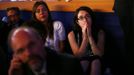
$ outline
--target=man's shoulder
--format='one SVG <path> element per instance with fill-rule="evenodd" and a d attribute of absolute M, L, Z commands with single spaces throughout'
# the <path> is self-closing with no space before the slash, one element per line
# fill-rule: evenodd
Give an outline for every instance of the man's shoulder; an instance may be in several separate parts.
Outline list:
<path fill-rule="evenodd" d="M 47 61 L 49 66 L 51 67 L 49 68 L 52 68 L 55 72 L 56 70 L 56 74 L 58 72 L 59 75 L 83 75 L 83 73 L 79 60 L 73 56 L 69 54 L 65 53 L 61 54 L 56 52 L 56 51 L 48 49 L 46 50 L 47 52 L 48 57 L 46 57 L 50 59 L 46 59 L 49 61 Z"/>

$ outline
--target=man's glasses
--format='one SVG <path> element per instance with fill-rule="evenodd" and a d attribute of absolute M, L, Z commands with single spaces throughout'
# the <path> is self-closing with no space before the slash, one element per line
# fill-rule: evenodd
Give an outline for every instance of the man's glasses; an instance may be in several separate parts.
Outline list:
<path fill-rule="evenodd" d="M 15 14 L 13 15 L 6 16 L 9 18 L 10 18 L 18 16 Z"/>

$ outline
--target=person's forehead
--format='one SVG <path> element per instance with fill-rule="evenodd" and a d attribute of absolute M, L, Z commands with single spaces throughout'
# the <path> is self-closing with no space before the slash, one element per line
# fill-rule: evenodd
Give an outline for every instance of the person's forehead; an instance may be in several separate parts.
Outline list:
<path fill-rule="evenodd" d="M 37 6 L 37 9 L 48 9 L 44 6 L 46 5 L 41 5 Z"/>
<path fill-rule="evenodd" d="M 14 39 L 18 38 L 23 40 L 25 37 L 26 41 L 27 39 L 34 40 L 38 40 L 36 37 L 35 33 L 33 33 L 35 32 L 30 29 L 26 28 L 20 28 L 15 30 L 14 30 L 11 36 L 10 35 L 11 40 L 16 40 Z"/>
<path fill-rule="evenodd" d="M 29 30 L 27 29 L 17 29 L 19 30 L 15 30 L 12 35 L 12 37 L 24 37 L 22 36 L 32 37 L 32 36 Z"/>
<path fill-rule="evenodd" d="M 14 35 L 17 36 L 21 36 L 19 37 L 24 36 L 29 36 L 30 38 L 30 34 L 27 32 L 23 31 L 19 31 L 19 32 Z"/>
<path fill-rule="evenodd" d="M 26 44 L 31 41 L 35 41 L 37 40 L 33 37 L 35 36 L 33 36 L 27 32 L 21 31 L 15 34 L 11 37 L 11 44 L 13 45 L 17 45 L 15 46 L 25 44 Z M 21 43 L 22 43 L 23 44 L 21 44 Z"/>
<path fill-rule="evenodd" d="M 11 45 L 14 51 L 16 51 L 20 48 L 23 48 L 27 46 L 30 41 L 34 41 L 30 35 L 25 32 L 19 32 L 17 33 L 13 36 L 11 38 Z"/>
<path fill-rule="evenodd" d="M 78 15 L 82 14 L 80 15 L 90 14 L 88 12 L 84 10 L 80 10 L 78 14 Z"/>
<path fill-rule="evenodd" d="M 22 31 L 14 33 L 12 37 L 11 36 L 12 41 L 19 39 L 22 40 L 26 40 L 24 39 L 28 38 L 26 39 L 31 38 L 29 34 L 27 32 L 23 32 Z"/>

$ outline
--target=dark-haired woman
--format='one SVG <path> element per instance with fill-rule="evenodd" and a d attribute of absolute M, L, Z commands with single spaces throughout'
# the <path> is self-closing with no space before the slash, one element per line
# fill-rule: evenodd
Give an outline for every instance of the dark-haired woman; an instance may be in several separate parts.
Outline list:
<path fill-rule="evenodd" d="M 87 71 L 87 67 L 87 66 L 91 66 L 89 67 L 88 68 L 89 70 L 90 68 L 90 72 L 89 75 L 100 75 L 101 69 L 101 64 L 100 59 L 103 54 L 104 50 L 104 36 L 105 38 L 103 30 L 96 25 L 95 22 L 95 15 L 92 10 L 93 9 L 89 9 L 91 8 L 84 6 L 79 7 L 81 8 L 76 9 L 74 17 L 74 25 L 73 29 L 69 32 L 68 37 L 69 42 L 73 53 L 76 57 L 80 58 L 82 65 L 84 65 L 84 71 Z"/>

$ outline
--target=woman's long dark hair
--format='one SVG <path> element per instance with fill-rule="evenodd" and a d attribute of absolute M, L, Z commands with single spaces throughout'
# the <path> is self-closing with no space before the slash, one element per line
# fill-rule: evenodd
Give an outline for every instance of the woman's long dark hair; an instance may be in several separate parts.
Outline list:
<path fill-rule="evenodd" d="M 46 7 L 48 14 L 47 22 L 45 24 L 43 23 L 42 22 L 42 26 L 43 24 L 47 32 L 47 36 L 48 34 L 50 38 L 53 38 L 53 33 L 54 29 L 53 26 L 53 22 L 50 11 L 47 5 L 44 1 L 37 1 L 34 5 L 32 11 L 32 17 L 34 21 L 39 22 L 36 17 L 35 15 L 37 7 L 40 5 L 42 5 Z"/>
<path fill-rule="evenodd" d="M 81 27 L 77 24 L 78 20 L 78 15 L 79 11 L 84 11 L 88 12 L 88 13 L 91 17 L 92 23 L 91 27 L 92 31 L 91 30 L 92 35 L 95 40 L 96 43 L 97 41 L 98 30 L 98 26 L 96 26 L 95 21 L 96 23 L 95 19 L 96 20 L 95 18 L 95 14 L 92 10 L 92 9 L 86 6 L 81 6 L 80 8 L 76 9 L 75 13 L 74 14 L 74 31 L 81 36 L 79 36 L 80 40 L 79 38 L 81 44 L 82 40 L 82 38 L 81 34 L 82 36 L 82 31 Z"/>

